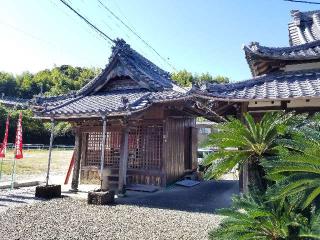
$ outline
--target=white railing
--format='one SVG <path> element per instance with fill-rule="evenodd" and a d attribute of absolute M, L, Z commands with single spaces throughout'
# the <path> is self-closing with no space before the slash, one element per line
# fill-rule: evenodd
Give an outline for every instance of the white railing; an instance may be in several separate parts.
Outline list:
<path fill-rule="evenodd" d="M 47 150 L 49 149 L 49 145 L 41 144 L 23 144 L 23 149 L 26 150 Z M 72 150 L 74 149 L 74 145 L 53 145 L 54 150 L 55 149 L 64 150 Z M 8 143 L 7 145 L 7 149 L 12 149 L 14 148 L 14 144 L 12 143 Z"/>

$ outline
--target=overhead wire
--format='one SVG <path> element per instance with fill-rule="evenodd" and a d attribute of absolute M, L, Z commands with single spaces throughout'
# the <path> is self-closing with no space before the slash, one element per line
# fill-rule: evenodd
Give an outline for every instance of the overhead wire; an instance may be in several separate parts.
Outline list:
<path fill-rule="evenodd" d="M 102 4 L 101 0 L 97 0 L 102 7 L 107 11 L 115 18 L 120 22 L 132 33 L 138 38 L 148 47 L 159 57 L 169 66 L 175 71 L 176 71 L 176 69 L 167 59 L 160 55 L 160 53 L 156 50 L 145 40 L 133 29 L 120 18 L 109 8 L 103 3 Z M 62 1 L 64 0 L 59 0 Z"/>
<path fill-rule="evenodd" d="M 51 3 L 61 12 L 68 17 L 72 18 L 72 17 L 69 13 L 69 12 L 65 11 L 68 9 L 64 9 L 60 8 L 63 6 L 60 7 L 60 4 L 58 7 L 58 4 L 54 1 L 56 0 L 51 0 L 50 3 Z M 84 28 L 86 32 L 93 36 L 94 36 L 99 40 L 104 40 L 105 42 L 105 37 L 104 39 L 101 35 L 97 35 L 100 37 L 98 39 L 96 34 L 93 34 L 92 30 L 91 30 L 90 26 L 86 26 L 88 27 Z M 75 22 L 80 26 L 81 26 L 82 29 L 83 27 L 83 25 L 78 22 Z"/>
<path fill-rule="evenodd" d="M 102 16 L 101 22 L 109 28 L 116 36 L 123 35 L 124 38 L 129 40 L 133 40 L 132 39 L 129 33 L 133 34 L 132 33 L 128 31 L 128 30 L 123 24 L 119 24 L 119 22 L 114 16 L 110 15 L 110 12 L 106 11 L 105 10 L 100 4 L 100 3 L 96 2 L 99 4 L 97 5 L 103 12 L 104 10 L 104 14 Z M 135 46 L 137 49 L 143 56 L 147 57 L 150 55 L 145 52 L 145 48 L 139 46 Z M 161 67 L 165 67 L 165 66 L 162 59 L 160 57 L 159 59 L 159 63 L 157 63 L 161 65 Z M 111 29 L 111 25 L 113 25 L 117 27 L 121 32 L 119 32 L 115 29 Z M 110 23 L 106 23 L 106 20 L 102 17 L 107 16 Z M 89 6 L 85 6 L 84 4 L 84 8 L 88 10 Z M 134 29 L 132 26 L 130 27 L 133 29 Z M 123 18 L 127 19 L 126 17 Z M 153 52 L 152 52 L 153 54 L 155 53 Z M 157 54 L 156 57 L 158 57 Z"/>
<path fill-rule="evenodd" d="M 88 25 L 102 36 L 107 40 L 113 43 L 115 43 L 115 40 L 114 40 L 105 33 L 102 31 L 97 27 L 90 21 L 76 10 L 69 4 L 64 0 L 60 0 L 64 5 L 72 11 L 78 16 Z"/>
<path fill-rule="evenodd" d="M 297 0 L 283 0 L 285 1 L 299 3 L 311 4 L 320 5 L 320 2 L 311 1 Z"/>

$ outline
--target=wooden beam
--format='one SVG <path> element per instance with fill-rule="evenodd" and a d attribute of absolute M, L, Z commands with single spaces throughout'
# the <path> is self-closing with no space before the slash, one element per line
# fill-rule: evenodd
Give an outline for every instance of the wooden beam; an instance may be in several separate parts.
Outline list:
<path fill-rule="evenodd" d="M 51 129 L 50 144 L 49 148 L 48 163 L 47 171 L 46 182 L 46 186 L 48 186 L 49 182 L 49 176 L 50 172 L 51 160 L 52 149 L 54 137 L 54 128 L 55 124 L 54 122 L 54 118 L 51 118 Z"/>
<path fill-rule="evenodd" d="M 82 143 L 81 145 L 82 139 L 82 135 L 80 129 L 81 128 L 77 126 L 75 129 L 75 141 L 74 156 L 75 160 L 74 164 L 72 180 L 71 186 L 71 190 L 74 191 L 78 191 L 79 179 L 80 174 L 81 158 L 81 151 Z"/>
<path fill-rule="evenodd" d="M 231 103 L 227 103 L 222 106 L 219 107 L 214 110 L 217 114 L 221 115 L 225 113 L 229 108 L 234 107 L 232 106 L 236 103 L 233 102 Z"/>
<path fill-rule="evenodd" d="M 100 166 L 100 186 L 101 188 L 99 189 L 102 189 L 103 173 L 104 168 L 105 152 L 106 136 L 106 129 L 107 125 L 106 116 L 104 116 L 102 117 L 103 121 L 102 138 L 101 145 L 101 149 Z"/>
<path fill-rule="evenodd" d="M 127 173 L 128 155 L 128 144 L 129 130 L 128 125 L 126 122 L 122 129 L 121 136 L 120 154 L 119 171 L 119 178 L 118 189 L 119 193 L 123 194 L 125 192 L 126 178 Z"/>

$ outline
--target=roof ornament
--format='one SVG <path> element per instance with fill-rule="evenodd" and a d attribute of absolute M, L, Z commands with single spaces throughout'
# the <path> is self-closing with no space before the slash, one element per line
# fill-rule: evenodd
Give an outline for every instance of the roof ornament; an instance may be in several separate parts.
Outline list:
<path fill-rule="evenodd" d="M 293 16 L 293 21 L 295 25 L 299 26 L 301 22 L 301 12 L 298 10 L 292 10 L 291 13 L 292 18 Z"/>
<path fill-rule="evenodd" d="M 130 45 L 126 43 L 124 39 L 117 38 L 115 41 L 115 47 L 114 45 L 113 50 L 116 49 L 126 49 L 126 50 L 130 49 Z"/>
<path fill-rule="evenodd" d="M 128 109 L 129 105 L 129 101 L 127 97 L 123 96 L 121 99 L 121 101 L 123 105 L 125 110 Z"/>
<path fill-rule="evenodd" d="M 131 50 L 130 45 L 125 42 L 125 40 L 118 38 L 115 40 L 115 46 L 112 46 L 112 52 L 110 57 L 109 58 L 109 63 L 111 59 L 118 54 L 119 54 L 119 52 L 127 51 Z"/>
<path fill-rule="evenodd" d="M 248 46 L 252 51 L 257 51 L 258 50 L 260 46 L 259 42 L 250 42 Z"/>

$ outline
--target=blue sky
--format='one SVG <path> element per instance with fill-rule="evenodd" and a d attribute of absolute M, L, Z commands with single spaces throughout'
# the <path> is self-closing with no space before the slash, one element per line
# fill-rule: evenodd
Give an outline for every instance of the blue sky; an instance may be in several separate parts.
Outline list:
<path fill-rule="evenodd" d="M 266 46 L 288 46 L 288 36 L 287 23 L 291 21 L 290 10 L 297 9 L 303 11 L 316 9 L 320 6 L 285 2 L 281 0 L 166 0 L 159 1 L 153 0 L 100 0 L 131 26 L 163 56 L 178 70 L 183 69 L 196 73 L 208 72 L 214 75 L 224 75 L 235 81 L 247 79 L 251 77 L 242 48 L 243 44 L 247 44 L 252 41 L 257 41 Z M 0 0 L 0 70 L 17 74 L 27 70 L 34 72 L 57 65 L 66 64 L 77 66 L 102 67 L 107 63 L 111 45 L 100 37 L 80 20 L 77 16 L 56 0 Z M 113 38 L 123 37 L 131 46 L 164 69 L 171 71 L 173 70 L 157 56 L 136 37 L 128 31 L 107 12 L 101 8 L 97 0 L 68 0 L 79 12 L 83 14 L 105 32 Z"/>

